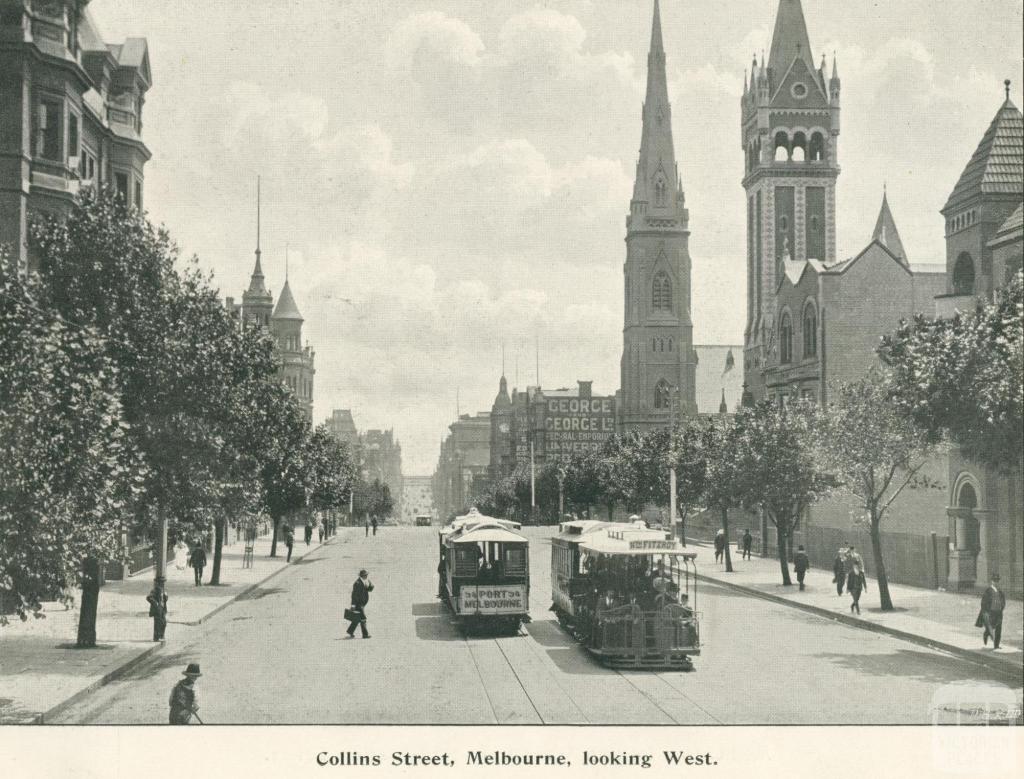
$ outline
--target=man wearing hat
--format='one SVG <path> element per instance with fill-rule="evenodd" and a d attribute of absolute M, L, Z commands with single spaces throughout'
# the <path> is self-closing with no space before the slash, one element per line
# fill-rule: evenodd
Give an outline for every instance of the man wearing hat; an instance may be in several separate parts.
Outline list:
<path fill-rule="evenodd" d="M 350 620 L 350 624 L 346 632 L 349 638 L 353 638 L 356 627 L 360 626 L 363 639 L 371 638 L 367 630 L 365 608 L 369 598 L 369 592 L 375 588 L 369 580 L 367 570 L 362 569 L 353 585 L 351 597 L 351 610 L 358 613 L 359 619 Z"/>
<path fill-rule="evenodd" d="M 169 722 L 173 725 L 184 725 L 191 724 L 193 716 L 201 723 L 198 717 L 199 709 L 195 687 L 195 680 L 201 676 L 199 664 L 191 662 L 183 673 L 184 678 L 176 683 L 169 698 L 170 711 Z"/>
<path fill-rule="evenodd" d="M 987 646 L 989 636 L 993 639 L 993 649 L 999 649 L 1001 637 L 1002 618 L 1005 607 L 1005 596 L 998 586 L 1000 579 L 999 573 L 992 573 L 990 580 L 990 585 L 985 591 L 982 597 L 979 616 L 976 622 L 976 627 L 984 627 L 983 642 Z"/>

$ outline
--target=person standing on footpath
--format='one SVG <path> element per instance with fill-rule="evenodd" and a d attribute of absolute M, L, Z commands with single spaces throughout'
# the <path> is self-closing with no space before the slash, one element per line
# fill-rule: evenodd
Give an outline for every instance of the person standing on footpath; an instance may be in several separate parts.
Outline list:
<path fill-rule="evenodd" d="M 313 527 L 311 521 L 307 519 L 304 528 L 304 540 L 307 547 L 310 545 L 312 539 L 313 531 Z"/>
<path fill-rule="evenodd" d="M 860 614 L 859 599 L 862 592 L 867 589 L 866 578 L 862 567 L 860 563 L 854 562 L 846 583 L 848 591 L 852 598 L 851 611 Z"/>
<path fill-rule="evenodd" d="M 836 585 L 837 593 L 838 597 L 842 595 L 846 579 L 846 564 L 843 546 L 837 550 L 833 563 L 833 568 L 834 576 L 833 581 Z"/>
<path fill-rule="evenodd" d="M 720 529 L 717 533 L 714 540 L 715 558 L 716 563 L 721 562 L 725 549 L 725 540 L 724 529 Z"/>
<path fill-rule="evenodd" d="M 149 612 L 149 616 L 153 618 L 153 642 L 164 641 L 168 609 L 167 610 L 168 597 L 166 593 L 160 585 L 155 584 L 146 599 L 150 603 Z"/>
<path fill-rule="evenodd" d="M 324 542 L 325 534 L 325 520 L 320 520 L 317 524 L 318 537 L 321 544 Z"/>
<path fill-rule="evenodd" d="M 195 586 L 201 586 L 203 573 L 207 560 L 205 549 L 203 547 L 201 540 L 197 540 L 194 546 L 189 559 L 189 565 L 194 569 L 194 580 Z"/>
<path fill-rule="evenodd" d="M 990 585 L 983 593 L 979 615 L 976 622 L 976 627 L 984 627 L 983 644 L 987 645 L 989 636 L 993 639 L 993 649 L 1000 649 L 1001 633 L 1003 612 L 1005 608 L 1005 596 L 998 586 L 1001 576 L 997 573 L 993 573 L 990 578 Z"/>
<path fill-rule="evenodd" d="M 284 539 L 287 550 L 286 562 L 290 562 L 293 550 L 294 542 L 294 529 L 290 522 L 286 524 L 284 533 L 285 533 Z"/>
<path fill-rule="evenodd" d="M 374 536 L 376 536 L 378 527 L 378 519 L 374 515 L 371 521 L 373 533 Z"/>
<path fill-rule="evenodd" d="M 750 559 L 751 557 L 752 537 L 749 529 L 746 529 L 742 538 L 742 559 Z"/>
<path fill-rule="evenodd" d="M 184 679 L 178 681 L 172 690 L 169 700 L 170 711 L 169 716 L 169 723 L 173 725 L 190 725 L 194 716 L 202 725 L 202 721 L 198 716 L 199 706 L 194 682 L 202 675 L 198 663 L 190 663 L 183 673 Z"/>
<path fill-rule="evenodd" d="M 359 571 L 359 576 L 354 582 L 351 595 L 351 610 L 356 613 L 357 619 L 350 620 L 350 624 L 346 632 L 349 639 L 354 637 L 355 628 L 359 625 L 363 639 L 370 638 L 367 628 L 367 617 L 365 611 L 369 598 L 369 593 L 375 588 L 368 578 L 368 571 L 363 569 Z"/>
<path fill-rule="evenodd" d="M 370 523 L 370 518 L 368 514 L 365 518 L 365 537 L 369 537 Z"/>
<path fill-rule="evenodd" d="M 805 590 L 805 585 L 804 581 L 806 572 L 809 568 L 809 558 L 804 550 L 804 546 L 800 545 L 794 556 L 794 570 L 796 573 L 800 591 Z"/>

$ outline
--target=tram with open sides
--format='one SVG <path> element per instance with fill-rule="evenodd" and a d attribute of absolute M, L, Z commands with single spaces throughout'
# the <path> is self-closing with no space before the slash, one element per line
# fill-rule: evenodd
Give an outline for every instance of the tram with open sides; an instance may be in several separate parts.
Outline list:
<path fill-rule="evenodd" d="M 484 516 L 473 508 L 469 514 L 456 519 L 439 532 L 439 596 L 452 612 L 460 626 L 471 631 L 489 631 L 517 633 L 522 624 L 529 621 L 529 556 L 528 539 L 519 533 L 521 523 Z"/>
<path fill-rule="evenodd" d="M 696 609 L 696 553 L 689 552 L 669 533 L 649 529 L 641 522 L 627 524 L 585 520 L 562 523 L 559 535 L 552 538 L 552 607 L 561 625 L 605 665 L 627 668 L 672 668 L 691 670 L 691 657 L 700 654 L 699 615 Z"/>

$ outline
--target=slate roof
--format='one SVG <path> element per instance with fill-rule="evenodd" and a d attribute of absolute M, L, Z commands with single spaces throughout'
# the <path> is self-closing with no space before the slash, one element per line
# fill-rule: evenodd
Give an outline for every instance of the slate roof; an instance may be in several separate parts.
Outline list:
<path fill-rule="evenodd" d="M 1008 97 L 997 113 L 959 179 L 942 210 L 944 212 L 979 194 L 1024 194 L 1024 117 Z"/>
<path fill-rule="evenodd" d="M 272 315 L 273 320 L 293 320 L 302 322 L 303 318 L 300 313 L 290 288 L 289 282 L 286 280 Z"/>
<path fill-rule="evenodd" d="M 780 0 L 776 20 L 768 62 L 768 67 L 772 72 L 776 87 L 780 85 L 783 78 L 796 58 L 801 58 L 813 75 L 816 71 L 804 16 L 800 0 Z"/>
<path fill-rule="evenodd" d="M 1024 202 L 1015 209 L 1015 210 L 1004 222 L 989 244 L 1002 242 L 1008 239 L 1017 238 L 1019 239 L 1024 232 Z"/>
<path fill-rule="evenodd" d="M 877 240 L 887 247 L 892 253 L 906 263 L 908 259 L 887 200 L 887 194 L 883 192 L 883 199 L 872 237 L 873 240 Z"/>

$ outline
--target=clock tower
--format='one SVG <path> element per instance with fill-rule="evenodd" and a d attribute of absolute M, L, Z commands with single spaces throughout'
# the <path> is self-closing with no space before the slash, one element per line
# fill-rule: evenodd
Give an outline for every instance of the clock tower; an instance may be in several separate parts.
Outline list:
<path fill-rule="evenodd" d="M 499 390 L 493 403 L 490 418 L 491 431 L 490 440 L 490 463 L 491 479 L 493 484 L 508 474 L 515 468 L 515 458 L 512 429 L 513 415 L 512 403 L 507 388 L 506 376 L 502 375 L 499 382 Z"/>

